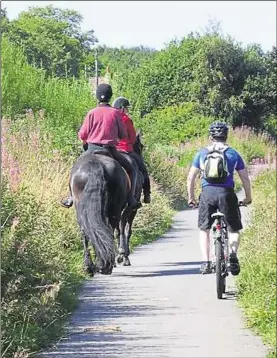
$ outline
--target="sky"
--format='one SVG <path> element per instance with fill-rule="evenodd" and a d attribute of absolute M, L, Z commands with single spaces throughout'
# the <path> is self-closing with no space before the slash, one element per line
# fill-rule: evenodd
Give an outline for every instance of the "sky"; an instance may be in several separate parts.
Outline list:
<path fill-rule="evenodd" d="M 260 43 L 264 51 L 271 50 L 273 45 L 276 45 L 276 1 L 1 1 L 1 7 L 6 9 L 10 19 L 16 18 L 21 11 L 27 10 L 31 6 L 45 6 L 51 4 L 57 7 L 74 9 L 81 13 L 83 17 L 82 29 L 86 31 L 91 29 L 95 30 L 95 35 L 99 40 L 99 44 L 114 47 L 129 47 L 143 45 L 160 50 L 173 39 L 179 39 L 194 31 L 202 32 L 211 20 L 219 21 L 224 35 L 228 34 L 245 46 L 252 43 Z"/>

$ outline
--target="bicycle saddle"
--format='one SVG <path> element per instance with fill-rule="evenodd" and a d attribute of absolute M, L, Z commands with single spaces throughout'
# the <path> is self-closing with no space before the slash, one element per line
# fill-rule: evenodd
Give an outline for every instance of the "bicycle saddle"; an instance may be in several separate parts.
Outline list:
<path fill-rule="evenodd" d="M 216 217 L 224 217 L 224 214 L 218 211 L 210 216 L 213 218 Z"/>

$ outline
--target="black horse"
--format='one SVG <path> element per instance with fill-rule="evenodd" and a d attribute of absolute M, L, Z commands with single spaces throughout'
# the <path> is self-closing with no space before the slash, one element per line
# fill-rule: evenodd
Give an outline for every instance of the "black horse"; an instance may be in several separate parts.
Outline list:
<path fill-rule="evenodd" d="M 92 153 L 84 152 L 77 160 L 72 168 L 70 176 L 70 190 L 73 200 L 82 237 L 84 248 L 84 256 L 85 270 L 92 276 L 96 271 L 105 274 L 111 274 L 115 263 L 115 251 L 114 238 L 116 237 L 118 241 L 118 253 L 117 262 L 126 265 L 130 265 L 129 257 L 130 251 L 129 244 L 132 231 L 132 224 L 137 212 L 131 209 L 127 204 L 127 196 L 128 192 L 131 188 L 130 179 L 128 175 L 118 162 L 108 155 L 106 151 L 99 151 Z M 136 173 L 135 177 L 136 179 L 135 196 L 138 201 L 140 200 L 144 178 L 137 165 L 134 159 L 132 164 Z M 138 131 L 134 151 L 141 156 L 143 147 L 140 138 L 141 133 Z M 97 260 L 96 265 L 92 262 L 88 246 L 89 241 L 93 247 Z"/>
<path fill-rule="evenodd" d="M 84 152 L 77 160 L 72 168 L 70 176 L 70 190 L 72 195 L 77 216 L 78 223 L 81 231 L 84 248 L 84 254 L 85 268 L 88 273 L 92 275 L 96 272 L 104 274 L 111 274 L 115 263 L 114 229 L 118 226 L 121 216 L 122 210 L 126 207 L 127 199 L 127 194 L 130 189 L 130 181 L 128 175 L 118 162 L 104 153 L 98 152 L 93 153 Z M 96 258 L 96 266 L 92 261 L 88 247 L 89 241 L 93 247 Z"/>
<path fill-rule="evenodd" d="M 131 264 L 129 259 L 130 251 L 130 240 L 132 233 L 132 225 L 137 213 L 137 210 L 132 210 L 129 206 L 125 206 L 122 212 L 120 221 L 117 226 L 115 230 L 115 237 L 118 243 L 118 252 L 119 254 L 116 259 L 117 263 L 121 263 L 125 266 L 130 266 Z M 135 197 L 137 201 L 140 201 L 144 181 L 144 177 L 142 173 L 141 173 L 135 160 L 131 158 L 128 154 L 124 155 L 131 161 L 136 174 L 135 177 L 136 182 L 135 187 Z M 141 156 L 142 156 L 143 145 L 140 140 L 141 134 L 140 130 L 137 132 L 136 141 L 134 147 L 134 152 Z"/>

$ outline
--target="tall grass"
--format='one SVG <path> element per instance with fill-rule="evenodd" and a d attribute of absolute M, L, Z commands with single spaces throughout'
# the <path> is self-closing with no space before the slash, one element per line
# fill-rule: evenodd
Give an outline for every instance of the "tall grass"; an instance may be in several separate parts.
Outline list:
<path fill-rule="evenodd" d="M 19 120 L 16 124 L 18 131 L 12 126 L 12 122 L 4 122 L 2 137 L 2 155 L 4 164 L 3 168 L 1 221 L 2 225 L 1 256 L 2 328 L 2 357 L 28 356 L 29 352 L 36 351 L 50 340 L 55 339 L 61 331 L 63 319 L 69 311 L 73 309 L 76 298 L 76 289 L 84 277 L 81 268 L 81 245 L 75 217 L 73 212 L 60 210 L 57 203 L 60 193 L 66 185 L 69 168 L 69 163 L 65 162 L 58 153 L 51 153 L 51 139 L 38 130 L 38 123 L 29 118 L 21 127 Z"/>
<path fill-rule="evenodd" d="M 64 321 L 76 305 L 78 287 L 85 277 L 82 268 L 83 262 L 81 241 L 74 210 L 65 210 L 59 206 L 59 200 L 66 194 L 69 174 L 73 159 L 64 157 L 60 152 L 53 148 L 51 136 L 43 130 L 45 118 L 29 115 L 16 121 L 3 120 L 2 145 L 3 169 L 1 221 L 2 225 L 1 259 L 2 321 L 2 358 L 28 357 L 31 352 L 37 351 L 59 337 L 62 331 Z M 153 192 L 153 203 L 141 209 L 135 223 L 134 233 L 131 242 L 132 247 L 152 240 L 170 226 L 172 214 L 167 198 L 154 187 Z"/>
<path fill-rule="evenodd" d="M 267 172 L 259 175 L 253 186 L 253 202 L 252 217 L 250 225 L 245 231 L 242 238 L 240 248 L 241 273 L 237 280 L 239 291 L 239 302 L 243 309 L 249 326 L 262 336 L 265 344 L 269 345 L 272 349 L 270 357 L 276 357 L 276 170 L 270 170 Z"/>

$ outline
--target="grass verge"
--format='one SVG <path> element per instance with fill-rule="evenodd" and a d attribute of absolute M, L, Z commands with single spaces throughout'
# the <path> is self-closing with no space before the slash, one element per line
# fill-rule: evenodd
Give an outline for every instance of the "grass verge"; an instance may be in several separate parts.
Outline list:
<path fill-rule="evenodd" d="M 248 326 L 261 336 L 265 344 L 272 347 L 268 357 L 276 357 L 276 170 L 270 170 L 259 175 L 253 185 L 253 207 L 251 223 L 244 233 L 241 242 L 240 251 L 241 273 L 236 282 L 237 282 L 239 293 L 239 303 L 244 312 Z"/>
<path fill-rule="evenodd" d="M 44 119 L 30 117 L 16 120 L 16 122 L 4 121 L 2 128 L 2 165 L 3 169 L 1 223 L 1 281 L 2 299 L 1 326 L 2 330 L 1 343 L 3 358 L 27 358 L 56 340 L 63 334 L 65 321 L 76 305 L 79 287 L 85 278 L 82 268 L 83 261 L 82 247 L 74 210 L 66 210 L 60 207 L 58 201 L 66 194 L 68 178 L 73 158 L 66 159 L 59 151 L 53 150 L 51 137 L 42 130 Z M 139 245 L 153 240 L 170 226 L 172 214 L 168 200 L 153 183 L 153 202 L 149 205 L 145 205 L 139 212 L 135 221 L 133 237 L 131 241 L 132 248 Z"/>

